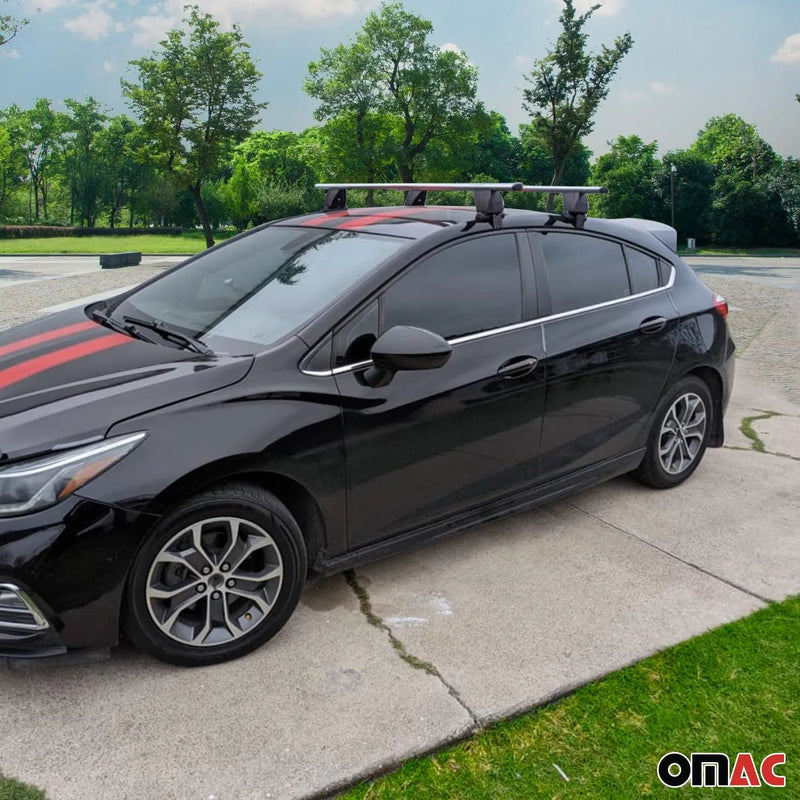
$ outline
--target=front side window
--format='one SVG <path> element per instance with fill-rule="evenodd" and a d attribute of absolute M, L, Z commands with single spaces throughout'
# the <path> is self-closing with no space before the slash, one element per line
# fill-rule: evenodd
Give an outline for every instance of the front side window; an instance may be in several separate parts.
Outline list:
<path fill-rule="evenodd" d="M 502 327 L 520 322 L 522 318 L 522 297 L 520 268 L 515 235 L 497 233 L 461 242 L 424 259 L 387 290 L 384 296 L 384 331 L 396 325 L 408 325 L 427 329 L 449 339 Z"/>
<path fill-rule="evenodd" d="M 120 319 L 125 315 L 159 321 L 201 340 L 215 351 L 237 354 L 252 353 L 290 333 L 311 319 L 382 262 L 409 244 L 409 240 L 366 233 L 274 226 L 250 234 L 212 251 L 135 292 L 113 309 L 113 316 Z"/>
<path fill-rule="evenodd" d="M 626 265 L 621 245 L 586 234 L 554 231 L 540 234 L 549 282 L 553 313 L 561 313 L 591 306 L 631 295 Z"/>

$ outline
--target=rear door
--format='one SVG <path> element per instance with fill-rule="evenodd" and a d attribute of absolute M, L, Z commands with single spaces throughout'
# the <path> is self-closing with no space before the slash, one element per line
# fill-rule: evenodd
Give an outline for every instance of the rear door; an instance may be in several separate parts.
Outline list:
<path fill-rule="evenodd" d="M 651 415 L 662 391 L 675 354 L 678 317 L 665 288 L 672 276 L 672 266 L 660 264 L 657 258 L 641 249 L 582 231 L 557 230 L 532 234 L 531 238 L 540 286 L 540 302 L 548 307 L 543 327 L 547 365 L 547 389 L 539 468 L 542 481 L 636 451 L 645 445 Z"/>
<path fill-rule="evenodd" d="M 407 269 L 398 279 L 336 332 L 336 375 L 343 403 L 348 495 L 348 539 L 351 550 L 416 529 L 531 484 L 535 478 L 544 396 L 544 375 L 541 327 L 524 325 L 527 317 L 535 315 L 535 296 L 527 237 L 513 232 L 496 232 L 485 235 L 475 235 L 433 253 Z M 412 325 L 439 333 L 453 345 L 452 357 L 444 367 L 435 370 L 397 373 L 388 387 L 371 388 L 361 380 L 376 336 L 396 325 Z M 520 252 L 528 269 L 521 273 Z"/>

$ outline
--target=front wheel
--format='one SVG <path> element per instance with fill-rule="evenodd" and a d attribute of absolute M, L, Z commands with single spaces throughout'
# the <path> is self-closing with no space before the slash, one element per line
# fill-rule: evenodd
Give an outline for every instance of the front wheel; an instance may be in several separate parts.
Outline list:
<path fill-rule="evenodd" d="M 687 479 L 698 466 L 706 450 L 711 429 L 712 399 L 707 384 L 699 378 L 690 376 L 676 383 L 662 398 L 657 407 L 643 462 L 632 474 L 640 482 L 656 488 L 670 488 L 678 485 Z"/>
<path fill-rule="evenodd" d="M 125 630 L 134 644 L 162 661 L 184 666 L 201 666 L 234 659 L 262 645 L 282 628 L 297 605 L 305 580 L 307 559 L 302 535 L 292 515 L 276 497 L 250 484 L 231 484 L 194 496 L 163 519 L 137 555 L 127 587 Z"/>

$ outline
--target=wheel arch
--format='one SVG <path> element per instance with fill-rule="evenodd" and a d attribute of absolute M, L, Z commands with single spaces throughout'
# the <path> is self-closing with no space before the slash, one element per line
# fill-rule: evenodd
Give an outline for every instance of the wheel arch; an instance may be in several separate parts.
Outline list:
<path fill-rule="evenodd" d="M 194 495 L 225 484 L 237 482 L 249 483 L 271 493 L 287 507 L 299 526 L 305 542 L 310 572 L 314 570 L 316 564 L 323 558 L 328 547 L 328 531 L 321 508 L 308 488 L 295 479 L 281 473 L 244 464 L 235 465 L 223 462 L 213 465 L 207 465 L 177 480 L 157 496 L 150 505 L 148 510 L 161 516 Z"/>
<path fill-rule="evenodd" d="M 693 376 L 702 380 L 708 387 L 712 397 L 712 424 L 708 446 L 714 448 L 720 447 L 724 444 L 723 403 L 723 383 L 721 375 L 715 368 L 708 366 L 699 366 L 693 368 L 681 377 L 688 377 Z"/>

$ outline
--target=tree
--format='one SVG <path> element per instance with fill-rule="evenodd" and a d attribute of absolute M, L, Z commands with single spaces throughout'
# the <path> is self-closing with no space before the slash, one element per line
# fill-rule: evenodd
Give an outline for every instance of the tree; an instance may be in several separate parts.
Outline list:
<path fill-rule="evenodd" d="M 11 134 L 24 154 L 32 192 L 33 218 L 37 221 L 48 216 L 47 202 L 51 183 L 62 155 L 62 137 L 65 127 L 65 115 L 52 109 L 50 99 L 38 98 L 32 109 L 24 110 L 13 104 L 7 109 L 6 118 Z"/>
<path fill-rule="evenodd" d="M 523 106 L 532 116 L 532 125 L 550 153 L 554 167 L 551 186 L 561 183 L 566 162 L 582 138 L 592 132 L 597 109 L 609 93 L 610 84 L 622 60 L 634 44 L 630 32 L 617 37 L 612 47 L 603 45 L 599 54 L 588 53 L 586 49 L 588 37 L 584 30 L 586 24 L 601 5 L 595 5 L 579 16 L 574 8 L 574 0 L 563 0 L 564 6 L 560 18 L 562 30 L 553 48 L 542 58 L 535 61 L 532 72 L 524 78 L 531 86 L 523 91 Z M 549 195 L 547 210 L 552 212 L 554 196 Z"/>
<path fill-rule="evenodd" d="M 28 20 L 17 18 L 10 14 L 3 14 L 0 14 L 0 47 L 6 44 L 16 37 L 22 27 L 28 24 Z M 5 6 L 8 0 L 1 0 Z"/>
<path fill-rule="evenodd" d="M 68 98 L 64 102 L 70 113 L 65 119 L 65 130 L 71 137 L 65 148 L 64 159 L 65 172 L 70 186 L 71 198 L 71 208 L 70 221 L 74 222 L 75 214 L 80 224 L 84 224 L 90 227 L 94 226 L 99 209 L 100 197 L 107 166 L 99 157 L 96 145 L 98 136 L 103 131 L 107 118 L 98 101 L 90 96 L 83 102 Z"/>
<path fill-rule="evenodd" d="M 691 236 L 701 242 L 707 242 L 711 236 L 711 214 L 715 176 L 715 171 L 712 165 L 690 150 L 678 150 L 665 154 L 655 175 L 655 184 L 659 205 L 653 218 L 671 224 L 672 181 L 674 181 L 675 223 L 679 240 L 684 241 Z M 677 171 L 673 176 L 671 171 L 673 164 Z"/>
<path fill-rule="evenodd" d="M 462 52 L 443 51 L 428 40 L 433 28 L 431 22 L 408 12 L 398 3 L 383 4 L 379 12 L 370 13 L 352 45 L 339 45 L 335 50 L 322 50 L 320 60 L 310 64 L 305 90 L 321 102 L 315 114 L 319 120 L 329 120 L 350 117 L 356 148 L 361 148 L 360 162 L 366 175 L 379 172 L 385 153 L 392 158 L 401 182 L 413 182 L 416 164 L 431 143 L 439 140 L 458 117 L 471 114 L 476 108 L 477 72 Z M 391 116 L 392 124 L 387 131 L 379 111 Z"/>
<path fill-rule="evenodd" d="M 711 118 L 699 133 L 698 137 L 690 149 L 715 167 L 720 174 L 731 175 L 744 180 L 754 181 L 761 175 L 768 173 L 778 162 L 778 158 L 771 146 L 758 135 L 756 128 L 735 114 L 729 114 Z"/>
<path fill-rule="evenodd" d="M 24 153 L 15 140 L 9 127 L 3 123 L 3 115 L 0 113 L 0 220 L 5 215 L 8 202 L 19 188 L 23 185 L 27 172 L 27 165 Z"/>
<path fill-rule="evenodd" d="M 191 194 L 204 231 L 207 246 L 212 247 L 214 242 L 210 220 L 202 198 L 203 183 L 215 175 L 233 147 L 244 140 L 252 130 L 267 103 L 257 103 L 254 96 L 261 74 L 255 67 L 238 25 L 228 32 L 220 31 L 218 22 L 209 14 L 201 13 L 197 6 L 186 6 L 188 15 L 184 20 L 189 30 L 171 30 L 160 43 L 161 49 L 144 58 L 130 62 L 138 71 L 137 82 L 122 81 L 123 91 L 134 111 L 139 115 L 163 170 L 174 177 L 179 186 Z"/>
<path fill-rule="evenodd" d="M 592 169 L 591 183 L 609 188 L 609 195 L 600 195 L 593 199 L 593 213 L 599 216 L 611 218 L 635 217 L 653 220 L 658 214 L 658 201 L 654 179 L 660 163 L 655 158 L 657 142 L 645 143 L 638 135 L 626 136 L 619 136 L 610 144 L 611 150 L 598 158 Z"/>

